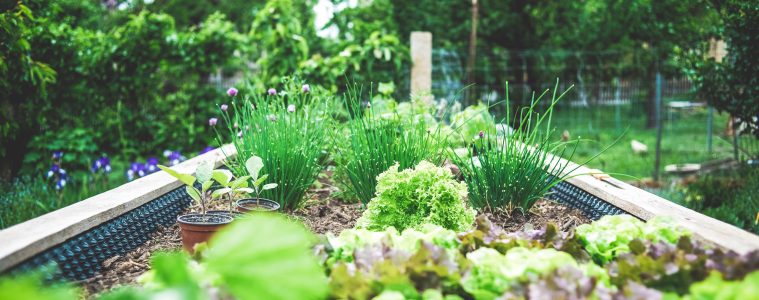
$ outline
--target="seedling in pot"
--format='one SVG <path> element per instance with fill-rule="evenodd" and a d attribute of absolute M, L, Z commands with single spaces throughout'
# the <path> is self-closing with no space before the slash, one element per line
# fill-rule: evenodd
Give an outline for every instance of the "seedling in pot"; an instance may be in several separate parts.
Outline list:
<path fill-rule="evenodd" d="M 232 216 L 216 214 L 207 214 L 206 201 L 208 197 L 208 192 L 213 183 L 212 176 L 213 170 L 213 166 L 212 162 L 207 161 L 200 164 L 195 171 L 195 175 L 179 173 L 165 166 L 159 165 L 159 168 L 179 180 L 186 185 L 185 189 L 190 197 L 201 205 L 201 214 L 187 214 L 178 216 L 177 219 L 181 230 L 183 246 L 190 253 L 194 252 L 195 246 L 208 241 L 214 233 L 233 220 Z M 200 182 L 201 188 L 200 191 L 194 186 L 196 182 Z"/>
<path fill-rule="evenodd" d="M 249 191 L 249 193 L 255 193 L 256 197 L 255 199 L 246 199 L 238 200 L 237 203 L 240 210 L 244 212 L 253 210 L 243 205 L 247 203 L 255 205 L 258 208 L 265 208 L 268 210 L 275 210 L 279 209 L 279 204 L 273 201 L 266 199 L 262 199 L 266 204 L 262 205 L 261 193 L 266 190 L 270 190 L 277 187 L 277 183 L 272 183 L 264 184 L 269 174 L 260 175 L 260 173 L 263 168 L 263 160 L 257 156 L 252 156 L 246 160 L 245 166 L 248 172 L 248 180 L 245 182 L 252 182 L 252 188 L 248 188 L 244 191 Z"/>

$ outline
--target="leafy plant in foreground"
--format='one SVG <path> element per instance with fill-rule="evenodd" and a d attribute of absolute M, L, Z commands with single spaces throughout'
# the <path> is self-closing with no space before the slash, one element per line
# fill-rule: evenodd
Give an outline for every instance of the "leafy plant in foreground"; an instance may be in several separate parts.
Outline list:
<path fill-rule="evenodd" d="M 557 96 L 558 81 L 552 97 L 542 114 L 538 109 L 548 89 L 538 97 L 531 100 L 530 106 L 520 109 L 512 119 L 507 92 L 506 107 L 506 119 L 501 122 L 515 128 L 510 136 L 500 137 L 485 133 L 489 128 L 481 129 L 479 136 L 472 144 L 467 155 L 461 156 L 453 153 L 454 163 L 458 166 L 469 188 L 471 204 L 477 208 L 505 208 L 509 211 L 517 207 L 527 211 L 554 186 L 568 177 L 568 161 L 562 162 L 561 157 L 565 156 L 570 143 L 551 140 L 552 131 L 551 122 L 554 107 L 568 90 Z M 576 141 L 568 156 L 569 161 L 577 145 Z"/>
<path fill-rule="evenodd" d="M 399 170 L 398 163 L 377 177 L 377 190 L 376 197 L 369 202 L 367 208 L 357 222 L 356 227 L 372 230 L 382 230 L 391 226 L 399 230 L 416 227 L 426 223 L 436 224 L 449 229 L 461 231 L 469 228 L 474 220 L 475 211 L 467 206 L 464 200 L 467 194 L 466 185 L 453 179 L 449 168 L 438 167 L 427 161 L 422 161 L 413 169 Z"/>
<path fill-rule="evenodd" d="M 260 192 L 276 188 L 277 183 L 263 184 L 269 175 L 259 176 L 260 171 L 263 167 L 263 163 L 260 157 L 254 156 L 248 159 L 245 164 L 249 175 L 241 176 L 237 178 L 228 170 L 213 170 L 212 177 L 221 187 L 212 193 L 212 198 L 222 198 L 225 194 L 229 203 L 229 211 L 232 212 L 233 208 L 233 200 L 237 197 L 243 194 L 247 194 L 256 193 L 257 200 L 260 196 Z M 252 181 L 253 188 L 248 187 L 251 185 L 248 181 Z"/>
<path fill-rule="evenodd" d="M 342 184 L 358 197 L 362 204 L 367 205 L 375 195 L 377 183 L 377 176 L 392 166 L 397 164 L 400 171 L 413 167 L 425 159 L 436 163 L 442 163 L 442 153 L 445 146 L 445 138 L 439 129 L 434 129 L 437 124 L 430 124 L 423 119 L 403 118 L 393 115 L 386 118 L 375 114 L 370 102 L 366 111 L 360 100 L 361 90 L 353 87 L 348 93 L 345 100 L 353 118 L 347 123 L 348 135 L 343 147 L 339 148 L 336 157 L 338 178 L 342 179 Z"/>

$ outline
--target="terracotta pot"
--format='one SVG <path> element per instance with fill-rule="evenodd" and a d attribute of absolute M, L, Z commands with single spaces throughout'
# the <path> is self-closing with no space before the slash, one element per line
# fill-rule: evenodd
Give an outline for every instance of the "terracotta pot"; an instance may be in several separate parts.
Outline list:
<path fill-rule="evenodd" d="M 226 225 L 233 221 L 234 218 L 228 215 L 214 214 L 189 214 L 176 217 L 181 230 L 183 248 L 190 253 L 194 253 L 194 248 L 196 244 L 208 241 L 216 232 L 220 230 Z"/>
<path fill-rule="evenodd" d="M 259 211 L 275 211 L 279 210 L 280 206 L 277 202 L 267 199 L 252 198 L 248 199 L 241 199 L 236 201 L 235 205 L 238 211 L 244 213 Z"/>

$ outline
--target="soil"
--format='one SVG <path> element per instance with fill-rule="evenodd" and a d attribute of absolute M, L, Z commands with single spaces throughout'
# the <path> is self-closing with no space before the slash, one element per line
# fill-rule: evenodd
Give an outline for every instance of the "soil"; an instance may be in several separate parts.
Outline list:
<path fill-rule="evenodd" d="M 206 215 L 200 214 L 190 214 L 184 215 L 179 217 L 183 223 L 189 224 L 210 225 L 225 224 L 230 222 L 233 220 L 230 216 L 226 215 L 204 214 Z"/>
<path fill-rule="evenodd" d="M 134 250 L 122 256 L 116 256 L 105 261 L 101 272 L 95 276 L 81 283 L 85 290 L 87 298 L 93 298 L 97 294 L 102 293 L 122 285 L 135 284 L 138 277 L 149 270 L 149 260 L 152 253 L 160 251 L 169 251 L 181 249 L 182 245 L 180 231 L 177 223 L 172 226 L 161 228 L 151 235 L 151 239 Z"/>
<path fill-rule="evenodd" d="M 537 201 L 531 209 L 525 213 L 517 209 L 510 211 L 499 209 L 486 211 L 482 213 L 488 217 L 490 221 L 499 226 L 508 232 L 520 231 L 524 230 L 525 226 L 531 226 L 536 229 L 545 227 L 549 223 L 553 223 L 558 226 L 561 231 L 567 232 L 572 230 L 577 226 L 583 224 L 589 223 L 593 221 L 580 210 L 557 202 L 543 199 Z"/>
<path fill-rule="evenodd" d="M 159 251 L 181 250 L 181 236 L 177 224 L 166 228 L 162 228 L 152 235 L 152 239 L 126 255 L 115 257 L 104 262 L 103 269 L 99 274 L 83 283 L 89 299 L 94 295 L 122 285 L 135 283 L 138 276 L 149 270 L 149 259 L 152 253 Z M 362 209 L 359 203 L 352 204 L 346 203 L 335 198 L 338 191 L 329 178 L 332 174 L 328 173 L 324 176 L 320 176 L 318 183 L 308 191 L 307 200 L 303 207 L 291 213 L 292 217 L 301 221 L 316 234 L 323 234 L 329 231 L 337 234 L 345 229 L 352 228 L 362 213 Z M 568 207 L 562 204 L 546 200 L 539 200 L 531 210 L 525 213 L 519 211 L 493 210 L 484 212 L 492 222 L 509 231 L 516 231 L 523 230 L 525 226 L 540 228 L 551 222 L 557 225 L 563 231 L 569 231 L 578 225 L 592 222 L 580 210 Z M 208 209 L 228 209 L 228 204 L 217 202 L 208 204 Z M 199 211 L 199 207 L 192 207 L 188 211 Z"/>

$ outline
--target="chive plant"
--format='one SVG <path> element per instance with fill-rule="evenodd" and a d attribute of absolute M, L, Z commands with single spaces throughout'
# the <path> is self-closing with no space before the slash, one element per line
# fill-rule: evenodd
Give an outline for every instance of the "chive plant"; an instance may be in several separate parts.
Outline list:
<path fill-rule="evenodd" d="M 254 156 L 260 156 L 264 163 L 264 173 L 269 174 L 269 182 L 276 183 L 280 188 L 263 191 L 260 197 L 272 199 L 277 202 L 284 208 L 290 210 L 298 208 L 302 202 L 307 189 L 315 180 L 322 167 L 320 162 L 323 152 L 323 144 L 330 126 L 329 119 L 324 117 L 324 110 L 318 108 L 320 100 L 298 106 L 291 103 L 307 103 L 301 99 L 293 99 L 299 97 L 312 97 L 304 91 L 302 95 L 289 95 L 290 103 L 275 92 L 265 96 L 258 95 L 241 99 L 236 99 L 227 109 L 222 109 L 222 116 L 228 127 L 228 135 L 237 150 L 237 156 L 228 162 L 228 166 L 236 176 L 249 175 L 245 165 L 247 159 Z"/>
<path fill-rule="evenodd" d="M 361 103 L 361 89 L 354 86 L 349 89 L 345 96 L 345 104 L 350 112 L 351 118 L 346 124 L 347 132 L 347 141 L 343 141 L 338 148 L 336 157 L 337 171 L 342 175 L 337 177 L 345 187 L 365 205 L 374 197 L 377 183 L 377 176 L 395 164 L 399 163 L 399 170 L 412 168 L 424 159 L 436 163 L 441 163 L 444 156 L 444 150 L 447 145 L 447 139 L 436 124 L 427 124 L 423 119 L 403 118 L 397 115 L 387 116 L 381 116 L 374 114 L 369 101 L 366 106 Z"/>
<path fill-rule="evenodd" d="M 557 96 L 555 88 L 550 102 L 544 104 L 543 98 L 548 94 L 548 89 L 536 98 L 534 92 L 529 106 L 518 109 L 512 116 L 507 92 L 506 101 L 506 115 L 502 123 L 511 125 L 515 129 L 510 135 L 500 136 L 482 133 L 471 143 L 467 155 L 452 154 L 454 163 L 459 167 L 468 187 L 470 203 L 477 208 L 504 208 L 510 211 L 516 208 L 528 211 L 536 201 L 544 197 L 552 187 L 566 179 L 569 172 L 565 172 L 569 166 L 568 162 L 574 154 L 580 140 L 564 141 L 551 139 L 552 132 L 551 121 L 553 110 L 558 101 L 571 89 L 571 87 Z M 538 110 L 541 106 L 545 107 L 541 114 Z M 561 156 L 567 158 L 565 162 L 560 161 Z"/>

